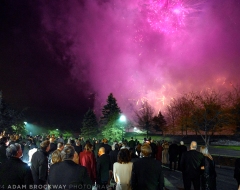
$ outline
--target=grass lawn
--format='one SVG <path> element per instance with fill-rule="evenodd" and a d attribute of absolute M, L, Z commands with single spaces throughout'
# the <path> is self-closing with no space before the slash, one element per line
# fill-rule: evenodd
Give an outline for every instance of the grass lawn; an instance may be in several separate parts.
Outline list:
<path fill-rule="evenodd" d="M 131 137 L 133 137 L 133 138 L 138 140 L 139 142 L 143 142 L 141 141 L 145 138 L 147 138 L 146 134 L 138 134 L 130 133 L 126 133 L 124 137 L 125 139 L 130 140 Z M 156 134 L 150 134 L 149 133 L 148 138 L 151 137 L 151 139 L 155 140 L 156 141 L 166 140 L 167 141 L 172 141 L 172 138 L 168 136 L 164 136 Z"/>
<path fill-rule="evenodd" d="M 237 145 L 233 146 L 235 145 L 227 145 L 217 146 L 213 145 L 213 147 L 211 144 L 211 147 L 222 149 L 235 150 L 240 150 L 240 146 L 235 146 Z"/>

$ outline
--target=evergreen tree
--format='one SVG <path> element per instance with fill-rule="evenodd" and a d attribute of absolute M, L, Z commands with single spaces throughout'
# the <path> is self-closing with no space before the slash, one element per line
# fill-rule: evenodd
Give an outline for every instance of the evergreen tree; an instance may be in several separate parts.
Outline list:
<path fill-rule="evenodd" d="M 104 126 L 102 128 L 102 133 L 103 137 L 107 138 L 111 141 L 118 140 L 122 140 L 122 134 L 124 137 L 125 131 L 123 127 L 124 127 L 124 122 L 123 124 L 120 120 L 119 122 L 119 114 L 117 113 L 112 115 L 111 116 L 109 119 L 108 123 Z"/>
<path fill-rule="evenodd" d="M 9 104 L 5 102 L 3 98 L 2 97 L 2 93 L 0 90 L 0 131 L 6 130 L 9 132 L 18 132 L 18 133 L 25 130 L 23 122 L 23 112 L 26 110 L 17 111 L 11 108 Z"/>
<path fill-rule="evenodd" d="M 153 118 L 153 128 L 157 131 L 164 131 L 167 123 L 164 117 L 161 112 L 160 110 L 158 114 L 158 115 L 154 117 Z"/>
<path fill-rule="evenodd" d="M 100 126 L 102 127 L 106 125 L 107 125 L 110 120 L 110 118 L 112 119 L 116 117 L 116 118 L 120 117 L 121 110 L 120 109 L 117 104 L 117 102 L 112 93 L 109 94 L 111 95 L 109 95 L 107 100 L 107 104 L 105 105 L 104 106 L 102 110 L 102 117 L 100 119 Z"/>
<path fill-rule="evenodd" d="M 114 140 L 118 140 L 121 139 L 122 134 L 126 132 L 123 129 L 123 125 L 126 124 L 119 121 L 119 120 L 121 112 L 120 108 L 118 106 L 117 102 L 112 93 L 110 93 L 107 100 L 107 104 L 105 105 L 104 106 L 102 110 L 102 116 L 100 119 L 100 124 L 102 132 L 103 137 L 109 138 Z"/>
<path fill-rule="evenodd" d="M 98 124 L 96 116 L 93 110 L 91 109 L 89 109 L 84 116 L 84 118 L 82 124 L 81 135 L 85 137 L 86 138 L 88 138 L 96 136 L 98 132 Z"/>

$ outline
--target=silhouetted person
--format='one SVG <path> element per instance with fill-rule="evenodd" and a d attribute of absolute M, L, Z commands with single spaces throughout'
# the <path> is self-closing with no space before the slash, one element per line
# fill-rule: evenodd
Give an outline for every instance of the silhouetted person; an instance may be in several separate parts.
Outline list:
<path fill-rule="evenodd" d="M 204 158 L 203 154 L 197 151 L 197 143 L 196 141 L 192 141 L 190 145 L 190 150 L 186 152 L 183 153 L 180 164 L 181 169 L 183 178 L 184 188 L 186 190 L 190 190 L 191 188 L 191 184 L 192 182 L 195 190 L 200 190 L 200 181 L 201 167 L 204 166 Z"/>
<path fill-rule="evenodd" d="M 6 150 L 6 154 L 9 158 L 4 164 L 0 164 L 0 183 L 1 189 L 14 189 L 14 185 L 16 187 L 20 187 L 25 189 L 29 189 L 31 184 L 32 186 L 33 184 L 33 179 L 31 171 L 29 166 L 20 159 L 22 156 L 22 152 L 21 145 L 17 143 L 13 144 L 11 144 Z"/>
<path fill-rule="evenodd" d="M 178 165 L 178 170 L 180 170 L 180 164 L 181 158 L 183 153 L 187 151 L 187 147 L 185 146 L 183 141 L 180 141 L 180 144 L 178 148 L 179 148 L 179 152 Z"/>
<path fill-rule="evenodd" d="M 217 175 L 215 169 L 215 163 L 211 155 L 209 154 L 208 149 L 207 147 L 203 146 L 201 148 L 200 146 L 200 151 L 204 156 L 204 166 L 202 167 L 203 171 L 202 175 L 201 176 L 201 182 L 202 190 L 216 190 L 216 179 Z"/>
<path fill-rule="evenodd" d="M 99 150 L 98 155 L 99 153 L 99 158 L 97 160 L 97 182 L 102 188 L 103 189 L 107 189 L 107 185 L 110 177 L 109 173 L 111 169 L 111 164 L 109 155 L 105 153 L 105 148 L 103 147 L 102 146 Z"/>
<path fill-rule="evenodd" d="M 77 152 L 79 156 L 80 152 L 84 151 L 83 150 L 83 148 L 79 140 L 76 141 L 76 146 L 74 147 L 76 152 Z"/>
<path fill-rule="evenodd" d="M 162 161 L 162 154 L 163 148 L 161 143 L 159 141 L 157 144 L 157 149 L 156 160 Z"/>
<path fill-rule="evenodd" d="M 8 143 L 8 141 L 7 137 L 2 137 L 0 140 L 0 164 L 2 164 L 7 160 L 6 151 Z"/>
<path fill-rule="evenodd" d="M 47 181 L 48 171 L 48 152 L 50 148 L 50 143 L 47 139 L 40 144 L 40 149 L 32 155 L 31 164 L 31 169 L 35 185 L 45 185 Z"/>
<path fill-rule="evenodd" d="M 115 143 L 114 150 L 109 153 L 111 164 L 111 170 L 113 170 L 113 165 L 116 161 L 117 163 L 117 158 L 119 150 L 119 146 L 120 145 L 116 144 Z"/>
<path fill-rule="evenodd" d="M 168 152 L 169 154 L 169 169 L 172 170 L 172 162 L 174 165 L 174 170 L 176 170 L 176 166 L 177 162 L 179 149 L 177 144 L 174 142 L 171 144 L 170 144 Z"/>
<path fill-rule="evenodd" d="M 109 152 L 112 151 L 112 149 L 110 145 L 109 146 L 108 141 L 105 137 L 103 140 L 103 144 L 102 142 L 101 147 L 104 147 L 106 155 L 107 154 L 111 153 Z"/>
<path fill-rule="evenodd" d="M 90 186 L 91 188 L 92 183 L 89 176 L 88 175 L 86 167 L 84 167 L 74 162 L 74 160 L 78 159 L 78 156 L 73 146 L 69 145 L 63 149 L 62 153 L 62 157 L 63 161 L 61 162 L 56 163 L 51 166 L 49 171 L 48 184 L 51 185 L 62 185 L 62 188 L 60 186 L 59 189 L 62 189 L 65 185 L 65 189 L 76 189 L 76 187 L 81 187 L 81 189 L 86 189 Z M 56 189 L 58 189 L 57 188 L 53 188 Z"/>
<path fill-rule="evenodd" d="M 240 185 L 240 158 L 237 158 L 235 162 L 234 174 L 234 178 L 236 179 L 238 186 L 239 189 Z"/>
<path fill-rule="evenodd" d="M 64 135 L 60 134 L 58 139 L 57 142 L 58 144 L 60 142 L 64 144 L 65 143 L 63 137 L 63 136 Z"/>
<path fill-rule="evenodd" d="M 131 184 L 132 190 L 163 190 L 164 184 L 164 180 L 161 162 L 150 157 L 152 152 L 151 147 L 149 144 L 146 143 L 141 146 L 141 152 L 143 156 L 143 157 L 138 159 L 137 161 L 133 162 L 132 172 L 131 179 Z"/>
<path fill-rule="evenodd" d="M 157 150 L 157 146 L 153 139 L 151 139 L 150 142 L 150 144 L 152 151 L 151 157 L 154 158 L 156 158 Z"/>
<path fill-rule="evenodd" d="M 133 139 L 133 137 L 131 137 L 131 139 L 128 143 L 128 144 L 131 149 L 135 149 L 136 145 L 136 143 Z"/>

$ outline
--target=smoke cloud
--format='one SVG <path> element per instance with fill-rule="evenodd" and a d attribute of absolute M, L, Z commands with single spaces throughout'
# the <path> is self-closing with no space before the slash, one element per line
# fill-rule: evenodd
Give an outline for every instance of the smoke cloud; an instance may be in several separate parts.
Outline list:
<path fill-rule="evenodd" d="M 107 96 L 112 92 L 116 98 L 120 107 L 124 113 L 131 114 L 136 107 L 141 101 L 148 100 L 151 105 L 155 107 L 156 111 L 163 110 L 172 98 L 191 91 L 207 89 L 231 89 L 231 85 L 239 83 L 240 59 L 240 37 L 239 33 L 240 27 L 240 3 L 236 0 L 221 0 L 207 1 L 183 0 L 181 5 L 185 8 L 183 18 L 184 22 L 181 26 L 176 24 L 175 31 L 164 31 L 162 22 L 167 22 L 166 19 L 179 19 L 169 17 L 169 14 L 157 15 L 160 20 L 150 20 L 151 3 L 158 2 L 153 0 L 133 0 L 129 1 L 123 0 L 88 0 L 82 1 L 74 0 L 70 1 L 52 1 L 42 2 L 41 9 L 42 25 L 44 29 L 43 38 L 50 51 L 54 53 L 60 64 L 68 64 L 73 81 L 77 84 L 87 83 L 88 87 L 86 94 L 95 94 L 95 107 L 97 111 L 106 103 Z M 158 29 L 151 27 L 151 22 L 159 22 L 160 26 Z M 174 4 L 180 1 L 173 0 L 168 2 Z M 175 26 L 171 23 L 168 29 Z M 164 9 L 171 8 L 168 4 Z"/>

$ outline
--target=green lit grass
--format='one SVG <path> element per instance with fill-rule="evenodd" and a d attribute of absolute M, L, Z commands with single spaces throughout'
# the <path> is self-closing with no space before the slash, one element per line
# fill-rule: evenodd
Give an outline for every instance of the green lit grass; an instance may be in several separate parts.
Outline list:
<path fill-rule="evenodd" d="M 137 141 L 141 141 L 145 138 L 147 138 L 147 135 L 146 134 L 126 133 L 124 137 L 126 138 L 124 139 L 130 140 L 131 137 L 134 137 L 132 138 L 139 140 Z M 152 140 L 153 139 L 157 141 L 165 140 L 167 141 L 171 141 L 172 139 L 171 137 L 165 136 L 155 134 L 152 134 L 148 135 L 148 139 L 150 136 Z"/>
<path fill-rule="evenodd" d="M 227 145 L 221 146 L 212 146 L 211 144 L 211 147 L 221 149 L 235 150 L 240 150 L 240 146 Z"/>

